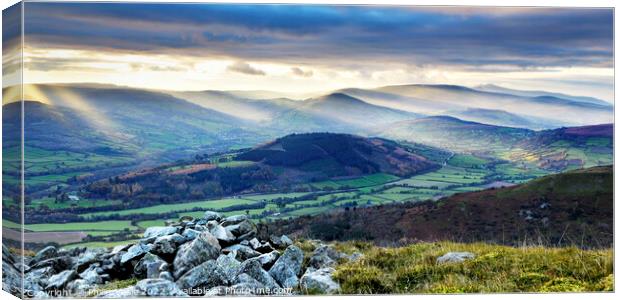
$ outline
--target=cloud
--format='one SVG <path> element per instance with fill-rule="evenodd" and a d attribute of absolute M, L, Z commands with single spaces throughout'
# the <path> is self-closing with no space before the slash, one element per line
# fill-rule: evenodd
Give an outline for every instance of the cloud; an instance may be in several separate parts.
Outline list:
<path fill-rule="evenodd" d="M 298 67 L 293 67 L 292 66 L 291 71 L 295 76 L 304 77 L 312 77 L 313 75 L 313 71 L 311 70 L 307 70 L 305 71 Z"/>
<path fill-rule="evenodd" d="M 249 63 L 239 61 L 227 67 L 227 70 L 234 72 L 246 74 L 251 75 L 258 75 L 263 76 L 267 74 L 263 71 L 259 69 L 255 68 L 248 64 Z"/>
<path fill-rule="evenodd" d="M 28 42 L 34 45 L 81 48 L 90 48 L 112 51 L 120 50 L 189 55 L 226 56 L 242 61 L 269 61 L 332 64 L 368 61 L 424 65 L 462 65 L 565 66 L 613 66 L 613 9 L 547 8 L 516 9 L 512 8 L 470 8 L 446 7 L 435 9 L 395 6 L 263 5 L 182 4 L 68 3 L 30 3 L 26 18 Z"/>

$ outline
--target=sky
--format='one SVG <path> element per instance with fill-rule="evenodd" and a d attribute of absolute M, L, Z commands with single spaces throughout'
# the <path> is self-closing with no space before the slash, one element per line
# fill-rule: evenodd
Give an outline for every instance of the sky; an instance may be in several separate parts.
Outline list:
<path fill-rule="evenodd" d="M 367 6 L 183 4 L 95 3 L 32 3 L 25 3 L 24 79 L 26 83 L 102 83 L 144 88 L 174 90 L 270 90 L 299 95 L 350 87 L 369 88 L 398 84 L 455 84 L 473 87 L 484 84 L 494 84 L 516 89 L 552 91 L 596 97 L 613 102 L 613 11 L 608 9 Z M 10 47 L 18 36 L 7 29 L 3 34 L 5 47 Z M 15 82 L 15 74 L 3 72 L 5 86 Z"/>

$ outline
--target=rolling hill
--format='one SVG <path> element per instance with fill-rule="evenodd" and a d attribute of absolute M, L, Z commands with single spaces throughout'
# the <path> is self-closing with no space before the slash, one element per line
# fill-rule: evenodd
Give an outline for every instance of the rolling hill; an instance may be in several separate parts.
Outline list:
<path fill-rule="evenodd" d="M 415 142 L 457 151 L 492 151 L 502 149 L 508 149 L 518 143 L 535 135 L 535 131 L 526 129 L 489 125 L 475 122 L 467 121 L 448 116 L 434 116 L 418 119 L 399 122 L 392 124 L 381 129 L 376 134 L 397 140 L 403 140 Z"/>
<path fill-rule="evenodd" d="M 415 142 L 459 152 L 474 153 L 478 155 L 503 159 L 523 164 L 525 166 L 540 168 L 556 172 L 568 169 L 610 164 L 613 162 L 613 138 L 611 134 L 613 130 L 613 124 L 604 124 L 600 125 L 562 128 L 538 131 L 526 129 L 491 125 L 461 120 L 456 118 L 445 116 L 437 116 L 396 123 L 382 129 L 375 134 L 397 140 Z"/>
<path fill-rule="evenodd" d="M 206 108 L 215 110 L 219 112 L 239 118 L 257 122 L 258 123 L 267 123 L 276 118 L 281 114 L 297 107 L 302 103 L 302 102 L 280 97 L 274 98 L 251 98 L 255 97 L 273 96 L 265 93 L 239 93 L 219 91 L 201 91 L 199 92 L 167 92 L 176 97 L 190 101 Z"/>
<path fill-rule="evenodd" d="M 253 149 L 237 156 L 236 159 L 260 162 L 272 166 L 278 166 L 296 168 L 300 170 L 315 172 L 319 171 L 330 177 L 339 176 L 349 176 L 382 172 L 399 176 L 407 176 L 437 166 L 424 157 L 411 152 L 393 141 L 376 138 L 364 138 L 357 136 L 344 134 L 312 133 L 289 135 Z"/>
<path fill-rule="evenodd" d="M 542 129 L 551 129 L 557 127 L 554 121 L 535 117 L 522 116 L 502 110 L 496 109 L 469 108 L 461 111 L 449 111 L 445 114 L 451 116 L 464 120 L 492 125 L 539 130 Z"/>
<path fill-rule="evenodd" d="M 312 182 L 324 181 L 333 178 L 354 178 L 364 175 L 381 173 L 390 177 L 407 176 L 439 168 L 440 165 L 417 153 L 422 147 L 416 149 L 406 148 L 392 141 L 376 138 L 365 138 L 346 134 L 315 133 L 289 135 L 251 149 L 245 149 L 233 154 L 212 155 L 199 161 L 180 162 L 123 174 L 86 185 L 84 189 L 92 198 L 124 199 L 135 201 L 171 202 L 210 198 L 228 195 L 253 193 L 289 191 Z M 429 153 L 432 148 L 424 149 Z"/>
<path fill-rule="evenodd" d="M 283 113 L 273 120 L 271 126 L 275 128 L 287 128 L 292 132 L 300 133 L 303 132 L 318 132 L 325 131 L 336 132 L 357 133 L 366 132 L 377 126 L 383 126 L 394 122 L 418 118 L 421 115 L 400 110 L 370 104 L 354 97 L 341 93 L 334 93 L 323 96 L 304 100 L 300 105 L 289 111 Z"/>
<path fill-rule="evenodd" d="M 463 111 L 470 109 L 503 110 L 527 119 L 532 117 L 544 120 L 551 127 L 586 125 L 600 123 L 608 123 L 613 121 L 613 106 L 601 100 L 569 96 L 562 98 L 563 94 L 544 93 L 528 95 L 486 90 L 481 90 L 455 85 L 431 85 L 413 84 L 411 85 L 387 86 L 374 89 L 348 89 L 343 91 L 370 103 L 429 115 L 450 115 L 449 111 Z M 517 127 L 528 127 L 526 123 Z M 496 124 L 500 125 L 515 125 L 513 124 Z"/>
<path fill-rule="evenodd" d="M 550 96 L 558 98 L 567 99 L 572 101 L 588 103 L 605 106 L 614 106 L 611 104 L 603 100 L 591 97 L 568 95 L 568 94 L 548 92 L 544 91 L 531 91 L 511 89 L 491 84 L 487 84 L 476 87 L 477 90 L 499 93 L 516 95 L 518 96 L 531 97 Z"/>
<path fill-rule="evenodd" d="M 613 243 L 613 166 L 606 166 L 577 170 L 543 177 L 518 186 L 458 194 L 436 201 L 397 204 L 340 211 L 316 216 L 275 222 L 269 229 L 274 232 L 294 232 L 299 236 L 332 240 L 367 239 L 380 244 L 388 244 L 400 241 L 427 241 L 450 240 L 467 242 L 482 241 L 512 245 L 571 245 L 588 248 L 610 247 Z"/>
<path fill-rule="evenodd" d="M 187 101 L 158 92 L 110 86 L 25 85 L 26 96 L 33 101 L 25 101 L 27 141 L 33 147 L 49 149 L 49 134 L 56 136 L 53 147 L 74 150 L 100 147 L 100 144 L 112 144 L 127 151 L 143 154 L 161 153 L 168 150 L 199 149 L 211 146 L 216 147 L 239 144 L 251 145 L 256 142 L 258 134 L 247 121 L 200 106 Z"/>

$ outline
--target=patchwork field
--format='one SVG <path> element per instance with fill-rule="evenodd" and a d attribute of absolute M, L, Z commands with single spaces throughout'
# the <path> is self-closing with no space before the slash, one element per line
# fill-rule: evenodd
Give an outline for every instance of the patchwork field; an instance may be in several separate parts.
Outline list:
<path fill-rule="evenodd" d="M 72 237 L 62 240 L 64 244 L 93 246 L 102 245 L 112 245 L 119 242 L 119 236 L 125 239 L 133 239 L 135 234 L 151 226 L 164 225 L 167 220 L 176 219 L 182 216 L 200 217 L 205 210 L 214 210 L 226 215 L 248 214 L 251 218 L 265 221 L 320 214 L 335 209 L 347 209 L 400 202 L 435 200 L 457 193 L 476 191 L 492 187 L 500 187 L 522 182 L 550 173 L 529 164 L 512 163 L 464 153 L 444 154 L 445 161 L 440 169 L 405 178 L 383 173 L 379 173 L 356 177 L 335 178 L 330 180 L 310 183 L 296 187 L 309 191 L 282 193 L 244 194 L 218 199 L 213 199 L 126 209 L 105 210 L 105 206 L 122 204 L 120 200 L 88 199 L 60 202 L 50 196 L 34 199 L 28 207 L 35 209 L 45 207 L 52 211 L 61 211 L 65 209 L 86 209 L 87 212 L 77 214 L 82 219 L 89 222 L 79 222 L 60 224 L 28 224 L 25 229 L 33 233 L 42 232 L 63 232 Z M 227 168 L 244 167 L 255 163 L 246 161 L 232 161 L 228 158 L 222 158 L 223 162 L 216 162 L 218 167 Z M 166 172 L 194 172 L 184 166 L 167 168 Z M 5 228 L 18 228 L 17 224 L 10 222 L 3 222 Z M 75 241 L 78 236 L 88 236 L 87 240 Z M 592 147 L 599 146 L 600 141 L 592 140 Z M 99 207 L 104 210 L 100 211 L 88 212 Z M 3 199 L 8 204 L 9 199 Z"/>

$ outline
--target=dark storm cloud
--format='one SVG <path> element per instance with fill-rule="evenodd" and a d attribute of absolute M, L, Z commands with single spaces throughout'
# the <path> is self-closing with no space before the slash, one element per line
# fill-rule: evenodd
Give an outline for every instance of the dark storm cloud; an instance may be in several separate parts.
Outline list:
<path fill-rule="evenodd" d="M 222 55 L 234 57 L 241 61 L 258 60 L 335 64 L 361 60 L 371 62 L 393 61 L 418 65 L 435 64 L 466 65 L 508 65 L 521 67 L 542 66 L 613 66 L 613 11 L 609 9 L 540 9 L 514 10 L 510 8 L 470 9 L 464 14 L 461 9 L 446 7 L 432 10 L 412 7 L 282 5 L 216 5 L 92 3 L 88 4 L 66 3 L 26 3 L 26 43 L 93 49 L 144 51 L 163 53 L 199 55 Z"/>

